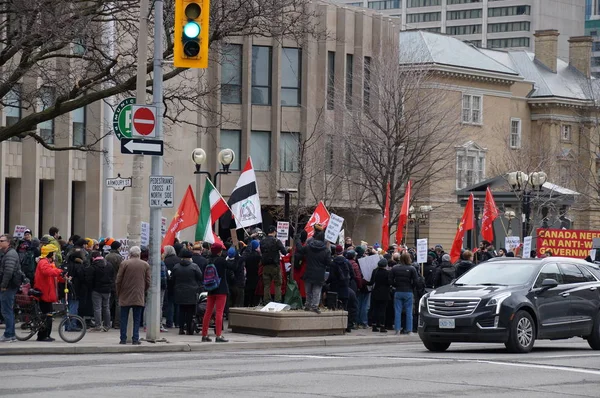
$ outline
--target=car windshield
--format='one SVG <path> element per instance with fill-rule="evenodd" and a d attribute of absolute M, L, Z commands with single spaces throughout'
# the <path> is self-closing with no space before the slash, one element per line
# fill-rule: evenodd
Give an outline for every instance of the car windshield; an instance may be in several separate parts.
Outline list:
<path fill-rule="evenodd" d="M 496 286 L 502 286 L 519 285 L 524 284 L 531 280 L 539 268 L 539 263 L 524 261 L 490 261 L 478 265 L 462 276 L 454 283 L 459 286 L 473 285 Z"/>

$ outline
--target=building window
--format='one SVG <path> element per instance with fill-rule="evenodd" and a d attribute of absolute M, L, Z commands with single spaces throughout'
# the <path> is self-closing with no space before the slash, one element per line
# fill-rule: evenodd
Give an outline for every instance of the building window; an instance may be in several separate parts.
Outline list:
<path fill-rule="evenodd" d="M 470 124 L 481 124 L 482 122 L 481 118 L 482 112 L 482 96 L 471 95 L 463 94 L 462 109 L 462 122 Z"/>
<path fill-rule="evenodd" d="M 485 179 L 485 152 L 480 150 L 477 148 L 469 148 L 461 147 L 457 152 L 457 189 L 463 189 L 478 183 Z"/>
<path fill-rule="evenodd" d="M 328 54 L 327 77 L 328 75 L 327 84 L 327 110 L 334 110 L 335 93 L 335 52 L 329 51 Z"/>
<path fill-rule="evenodd" d="M 526 21 L 521 22 L 512 22 L 506 23 L 488 24 L 488 33 L 499 33 L 503 32 L 522 31 L 530 31 L 530 22 Z"/>
<path fill-rule="evenodd" d="M 449 35 L 459 35 L 478 34 L 482 32 L 482 25 L 465 25 L 463 26 L 454 26 L 448 27 L 446 33 Z"/>
<path fill-rule="evenodd" d="M 280 139 L 280 171 L 285 172 L 299 172 L 299 157 L 300 137 L 299 133 L 293 132 L 281 132 Z"/>
<path fill-rule="evenodd" d="M 369 1 L 368 4 L 368 8 L 377 10 L 396 9 L 401 8 L 401 1 L 399 0 L 380 0 L 378 1 Z M 363 5 L 360 2 L 359 5 Z"/>
<path fill-rule="evenodd" d="M 481 18 L 482 16 L 482 9 L 472 9 L 470 10 L 451 11 L 447 12 L 447 19 L 449 20 L 472 19 Z"/>
<path fill-rule="evenodd" d="M 326 174 L 331 174 L 333 173 L 334 165 L 334 145 L 333 136 L 331 135 L 327 135 L 326 137 L 325 148 L 325 168 Z"/>
<path fill-rule="evenodd" d="M 72 120 L 73 146 L 82 146 L 86 145 L 86 108 L 85 106 L 72 111 L 71 114 Z"/>
<path fill-rule="evenodd" d="M 561 141 L 566 142 L 571 142 L 572 140 L 572 130 L 571 125 L 562 125 L 561 128 Z"/>
<path fill-rule="evenodd" d="M 267 131 L 251 131 L 251 156 L 253 160 L 253 164 L 256 171 L 269 171 L 271 163 L 271 133 Z"/>
<path fill-rule="evenodd" d="M 407 14 L 407 22 L 410 23 L 426 22 L 439 21 L 441 20 L 441 12 L 433 12 L 429 13 Z"/>
<path fill-rule="evenodd" d="M 235 155 L 234 162 L 230 166 L 230 170 L 240 170 L 241 160 L 242 156 L 241 151 L 241 130 L 229 130 L 221 129 L 220 134 L 220 149 L 228 148 L 234 151 Z"/>
<path fill-rule="evenodd" d="M 488 17 L 501 17 L 505 16 L 524 15 L 530 15 L 530 6 L 513 6 L 509 7 L 489 8 L 488 11 Z"/>
<path fill-rule="evenodd" d="M 371 57 L 364 57 L 364 72 L 363 101 L 363 105 L 365 109 L 370 109 L 370 102 L 371 80 Z"/>
<path fill-rule="evenodd" d="M 522 47 L 529 47 L 530 43 L 530 39 L 526 37 L 522 37 L 520 38 L 494 39 L 488 40 L 487 44 L 489 48 L 501 48 Z"/>
<path fill-rule="evenodd" d="M 221 75 L 221 102 L 227 104 L 242 104 L 242 45 L 234 44 L 228 44 L 223 48 Z M 253 83 L 254 81 L 254 73 L 253 75 Z"/>
<path fill-rule="evenodd" d="M 284 106 L 299 106 L 301 103 L 301 65 L 302 53 L 299 48 L 282 48 L 282 72 L 281 105 Z"/>
<path fill-rule="evenodd" d="M 426 28 L 420 29 L 423 31 L 435 33 L 440 33 L 441 31 L 441 27 L 434 27 L 430 28 Z"/>
<path fill-rule="evenodd" d="M 55 102 L 55 88 L 47 86 L 40 87 L 40 96 L 39 113 L 53 106 Z M 42 139 L 48 144 L 55 144 L 54 120 L 49 120 L 38 124 L 39 134 Z"/>
<path fill-rule="evenodd" d="M 511 119 L 511 125 L 509 143 L 510 148 L 514 149 L 518 149 L 521 148 L 521 120 L 519 119 Z"/>
<path fill-rule="evenodd" d="M 252 104 L 261 105 L 271 105 L 271 88 L 272 48 L 268 46 L 252 46 Z"/>
<path fill-rule="evenodd" d="M 447 0 L 447 4 L 449 5 L 462 4 L 475 3 L 479 3 L 483 1 L 481 0 Z"/>
<path fill-rule="evenodd" d="M 346 105 L 348 108 L 352 108 L 353 90 L 353 54 L 347 54 L 346 57 Z"/>
<path fill-rule="evenodd" d="M 408 0 L 408 8 L 423 7 L 434 6 L 438 6 L 441 4 L 441 0 Z"/>
<path fill-rule="evenodd" d="M 4 106 L 3 111 L 5 119 L 5 126 L 11 126 L 17 123 L 21 119 L 22 115 L 21 88 L 21 84 L 15 84 L 9 92 L 5 95 L 3 102 Z M 18 137 L 11 137 L 10 141 L 21 141 L 21 138 L 17 136 Z"/>
<path fill-rule="evenodd" d="M 363 2 L 351 2 L 353 3 L 348 3 L 345 5 L 357 7 L 361 7 L 363 6 Z"/>
<path fill-rule="evenodd" d="M 593 42 L 592 46 L 592 50 L 595 51 L 600 51 L 600 41 L 596 41 L 594 42 Z"/>

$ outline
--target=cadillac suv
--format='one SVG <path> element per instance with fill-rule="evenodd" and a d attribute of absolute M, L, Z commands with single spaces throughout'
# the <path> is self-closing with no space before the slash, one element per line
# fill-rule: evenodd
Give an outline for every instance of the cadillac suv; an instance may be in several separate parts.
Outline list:
<path fill-rule="evenodd" d="M 531 351 L 536 339 L 564 339 L 579 336 L 587 340 L 592 349 L 600 351 L 600 270 L 598 266 L 578 259 L 554 257 L 542 259 L 496 258 L 478 265 L 452 283 L 424 295 L 419 302 L 419 336 L 428 350 L 436 352 L 446 351 L 452 342 L 473 342 L 504 343 L 509 351 L 524 353 Z"/>

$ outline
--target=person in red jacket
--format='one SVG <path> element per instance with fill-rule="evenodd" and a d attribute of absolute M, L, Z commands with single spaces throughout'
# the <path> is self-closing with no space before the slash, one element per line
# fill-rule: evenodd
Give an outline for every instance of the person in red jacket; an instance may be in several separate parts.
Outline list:
<path fill-rule="evenodd" d="M 37 266 L 34 279 L 35 283 L 35 288 L 41 291 L 42 295 L 39 299 L 39 304 L 41 312 L 46 316 L 46 327 L 38 332 L 37 341 L 51 342 L 55 340 L 50 336 L 52 329 L 52 316 L 48 315 L 53 312 L 53 308 L 52 304 L 58 300 L 57 293 L 57 282 L 66 282 L 62 276 L 62 270 L 57 268 L 54 263 L 54 257 L 57 247 L 51 244 L 47 244 L 41 248 L 41 258 Z"/>

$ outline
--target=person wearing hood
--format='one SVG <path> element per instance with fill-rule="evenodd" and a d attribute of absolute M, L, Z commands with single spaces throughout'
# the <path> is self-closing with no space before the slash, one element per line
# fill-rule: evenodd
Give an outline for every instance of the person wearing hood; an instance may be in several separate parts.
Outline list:
<path fill-rule="evenodd" d="M 435 252 L 429 252 L 427 256 L 427 262 L 423 266 L 423 275 L 425 283 L 425 288 L 433 288 L 434 284 L 434 279 L 438 265 L 442 261 L 438 262 L 436 259 L 437 257 Z M 444 254 L 441 259 L 443 262 L 443 257 L 448 254 Z"/>
<path fill-rule="evenodd" d="M 115 282 L 116 276 L 112 265 L 107 263 L 98 249 L 91 252 L 91 264 L 86 274 L 87 284 L 92 293 L 92 302 L 94 314 L 95 328 L 91 331 L 101 331 L 108 332 L 111 326 L 110 323 L 111 318 L 110 313 L 110 295 Z"/>
<path fill-rule="evenodd" d="M 181 261 L 174 266 L 171 276 L 174 288 L 174 301 L 179 307 L 180 314 L 179 335 L 192 335 L 194 331 L 193 318 L 196 310 L 197 298 L 197 292 L 199 291 L 202 281 L 202 273 L 198 265 L 192 262 L 193 253 L 187 249 L 182 249 L 180 253 Z"/>
<path fill-rule="evenodd" d="M 41 250 L 41 258 L 37 266 L 35 276 L 35 288 L 41 291 L 42 295 L 39 298 L 39 306 L 40 310 L 45 317 L 45 327 L 38 332 L 37 341 L 51 342 L 55 340 L 50 336 L 52 331 L 52 316 L 48 316 L 54 311 L 52 304 L 58 300 L 57 293 L 57 282 L 66 282 L 62 276 L 64 272 L 55 266 L 54 257 L 59 251 L 54 244 L 45 244 Z"/>
<path fill-rule="evenodd" d="M 252 307 L 257 305 L 259 300 L 258 296 L 255 293 L 259 279 L 259 266 L 261 259 L 261 254 L 258 252 L 260 244 L 258 240 L 252 240 L 247 248 L 244 252 L 240 262 L 241 266 L 245 268 L 246 276 L 244 292 L 244 307 Z"/>
<path fill-rule="evenodd" d="M 442 261 L 436 270 L 434 279 L 433 284 L 433 288 L 436 288 L 450 284 L 452 280 L 456 279 L 456 267 L 451 263 L 450 259 L 450 255 L 444 254 L 442 257 Z"/>
<path fill-rule="evenodd" d="M 388 260 L 382 258 L 379 261 L 376 269 L 374 269 L 368 284 L 373 286 L 372 296 L 373 314 L 373 324 L 372 331 L 375 332 L 387 333 L 385 326 L 385 318 L 387 305 L 390 297 L 390 292 L 389 271 L 387 270 Z"/>
<path fill-rule="evenodd" d="M 331 264 L 331 258 L 329 246 L 325 241 L 324 231 L 322 226 L 315 224 L 315 233 L 313 238 L 308 240 L 306 245 L 302 246 L 300 240 L 296 239 L 296 246 L 300 255 L 305 256 L 307 264 L 304 276 L 306 295 L 306 301 L 305 310 L 309 311 L 313 311 L 319 314 L 321 313 L 319 306 L 321 297 L 321 293 L 325 280 L 325 273 Z"/>
<path fill-rule="evenodd" d="M 467 272 L 475 266 L 475 265 L 472 260 L 473 260 L 473 254 L 471 251 L 467 250 L 463 252 L 461 257 L 462 261 L 457 264 L 456 269 L 456 278 L 458 278 Z"/>
<path fill-rule="evenodd" d="M 174 301 L 174 284 L 171 276 L 174 268 L 181 261 L 177 254 L 174 246 L 168 245 L 164 247 L 164 262 L 167 268 L 168 280 L 167 278 L 166 301 L 166 328 L 179 327 L 179 308 Z"/>

